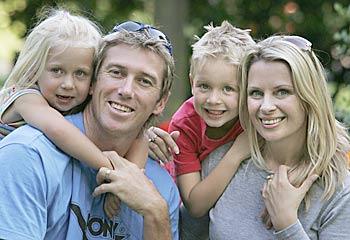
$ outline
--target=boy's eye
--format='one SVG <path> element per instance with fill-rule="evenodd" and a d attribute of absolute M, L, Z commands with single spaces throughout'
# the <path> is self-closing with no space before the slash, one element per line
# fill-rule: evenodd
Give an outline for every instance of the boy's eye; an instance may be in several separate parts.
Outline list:
<path fill-rule="evenodd" d="M 86 77 L 88 75 L 85 71 L 81 70 L 77 70 L 79 71 L 76 71 L 76 76 L 80 78 Z"/>
<path fill-rule="evenodd" d="M 226 86 L 223 88 L 223 92 L 226 93 L 230 93 L 236 90 L 232 87 L 230 86 Z"/>
<path fill-rule="evenodd" d="M 200 89 L 201 90 L 205 91 L 209 89 L 209 86 L 205 84 L 199 84 L 198 86 Z"/>

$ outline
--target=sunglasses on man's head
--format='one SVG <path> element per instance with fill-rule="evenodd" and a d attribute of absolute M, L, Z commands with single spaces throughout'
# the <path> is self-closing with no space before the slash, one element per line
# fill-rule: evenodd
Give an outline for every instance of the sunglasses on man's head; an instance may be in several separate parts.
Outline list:
<path fill-rule="evenodd" d="M 284 36 L 283 35 L 279 36 L 275 36 L 271 38 L 275 39 L 279 39 L 283 41 L 287 41 L 287 42 L 291 43 L 300 49 L 304 51 L 308 51 L 309 52 L 311 51 L 312 43 L 306 39 L 302 37 L 294 35 L 288 35 Z"/>
<path fill-rule="evenodd" d="M 149 37 L 154 38 L 158 40 L 162 40 L 170 55 L 172 56 L 173 52 L 172 46 L 169 40 L 165 34 L 159 30 L 152 26 L 134 21 L 128 21 L 116 25 L 113 29 L 112 32 L 118 32 L 123 30 L 133 32 L 145 32 Z"/>

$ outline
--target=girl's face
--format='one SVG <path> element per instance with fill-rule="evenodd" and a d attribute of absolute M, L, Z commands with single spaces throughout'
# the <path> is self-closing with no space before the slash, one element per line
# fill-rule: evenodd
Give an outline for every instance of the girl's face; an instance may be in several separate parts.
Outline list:
<path fill-rule="evenodd" d="M 208 58 L 201 68 L 197 69 L 191 81 L 192 89 L 192 93 L 194 97 L 194 106 L 196 111 L 209 127 L 216 128 L 226 127 L 225 123 L 234 123 L 234 121 L 238 116 L 238 93 L 239 95 L 237 76 L 237 67 L 222 59 Z"/>
<path fill-rule="evenodd" d="M 252 64 L 248 74 L 247 101 L 249 116 L 254 126 L 260 135 L 268 142 L 280 141 L 287 139 L 291 145 L 294 141 L 304 141 L 306 134 L 306 114 L 301 104 L 300 100 L 297 96 L 293 86 L 291 74 L 289 68 L 285 63 L 278 61 L 265 61 L 261 60 Z"/>
<path fill-rule="evenodd" d="M 90 85 L 93 72 L 93 48 L 67 47 L 66 48 L 60 47 L 55 47 L 50 49 L 45 68 L 38 81 L 38 83 L 41 93 L 48 102 L 50 106 L 61 112 L 65 112 L 68 111 L 82 103 L 86 98 L 89 92 Z"/>

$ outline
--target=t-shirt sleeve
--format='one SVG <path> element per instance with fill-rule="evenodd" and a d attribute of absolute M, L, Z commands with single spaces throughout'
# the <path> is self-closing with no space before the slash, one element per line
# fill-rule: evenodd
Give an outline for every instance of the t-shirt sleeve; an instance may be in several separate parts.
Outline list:
<path fill-rule="evenodd" d="M 8 96 L 1 105 L 0 108 L 0 120 L 1 124 L 3 122 L 2 119 L 3 115 L 8 108 L 13 104 L 15 100 L 22 96 L 26 94 L 34 94 L 41 95 L 41 93 L 38 89 L 34 88 L 29 88 L 21 90 L 17 91 L 12 92 L 14 93 L 8 94 Z"/>
<path fill-rule="evenodd" d="M 195 129 L 191 126 L 185 121 L 178 121 L 180 122 L 171 121 L 169 127 L 169 132 L 175 131 L 179 131 L 180 134 L 176 142 L 180 150 L 179 154 L 174 155 L 174 161 L 175 165 L 176 175 L 180 175 L 188 173 L 200 171 L 201 170 L 201 166 L 197 150 L 198 138 L 197 140 Z"/>
<path fill-rule="evenodd" d="M 8 239 L 9 235 L 13 239 L 43 239 L 45 235 L 47 223 L 46 221 L 47 217 L 46 204 L 47 182 L 44 174 L 40 156 L 29 147 L 19 144 L 10 144 L 0 148 L 0 204 L 0 239 Z"/>

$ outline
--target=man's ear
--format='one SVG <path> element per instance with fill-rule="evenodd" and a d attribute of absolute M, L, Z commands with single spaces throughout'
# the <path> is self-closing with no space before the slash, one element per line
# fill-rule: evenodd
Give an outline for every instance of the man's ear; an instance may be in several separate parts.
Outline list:
<path fill-rule="evenodd" d="M 170 96 L 171 93 L 169 92 L 170 93 L 166 94 L 157 102 L 155 107 L 152 113 L 155 115 L 158 115 L 162 113 Z"/>

